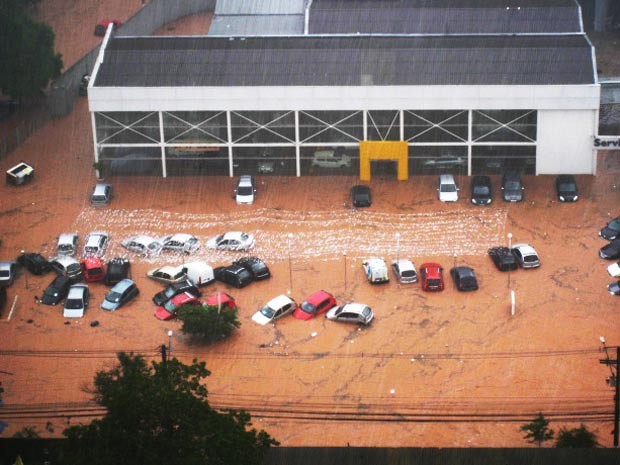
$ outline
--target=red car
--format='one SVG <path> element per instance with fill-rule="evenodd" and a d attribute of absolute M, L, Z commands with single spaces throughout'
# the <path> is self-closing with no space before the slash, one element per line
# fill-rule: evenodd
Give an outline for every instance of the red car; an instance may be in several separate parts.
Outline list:
<path fill-rule="evenodd" d="M 155 308 L 154 315 L 157 318 L 165 321 L 173 318 L 176 316 L 176 312 L 178 308 L 184 305 L 202 305 L 201 300 L 188 292 L 184 292 L 175 296 L 162 305 Z"/>
<path fill-rule="evenodd" d="M 442 291 L 444 288 L 443 272 L 443 268 L 437 263 L 430 262 L 422 264 L 420 268 L 420 272 L 422 288 L 425 291 Z"/>
<path fill-rule="evenodd" d="M 329 310 L 337 305 L 336 301 L 333 295 L 323 290 L 321 290 L 308 297 L 299 307 L 294 310 L 293 315 L 296 318 L 304 320 L 309 320 L 316 316 Z"/>
<path fill-rule="evenodd" d="M 219 293 L 211 295 L 206 298 L 204 302 L 205 305 L 217 307 L 218 305 L 222 309 L 233 309 L 237 307 L 234 298 L 228 294 L 223 292 L 219 292 Z"/>
<path fill-rule="evenodd" d="M 81 262 L 83 273 L 84 278 L 86 282 L 92 282 L 103 281 L 106 275 L 105 268 L 103 263 L 99 257 L 89 257 L 82 260 Z"/>
<path fill-rule="evenodd" d="M 106 19 L 101 21 L 96 25 L 94 34 L 101 37 L 105 36 L 106 31 L 109 24 L 114 24 L 114 28 L 119 28 L 122 24 L 122 22 L 118 20 L 112 19 Z"/>

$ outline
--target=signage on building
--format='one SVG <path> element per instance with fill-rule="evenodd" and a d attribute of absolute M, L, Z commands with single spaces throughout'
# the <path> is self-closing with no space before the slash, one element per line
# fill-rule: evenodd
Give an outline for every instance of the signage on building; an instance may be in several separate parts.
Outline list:
<path fill-rule="evenodd" d="M 620 136 L 595 136 L 593 145 L 595 150 L 620 150 Z"/>

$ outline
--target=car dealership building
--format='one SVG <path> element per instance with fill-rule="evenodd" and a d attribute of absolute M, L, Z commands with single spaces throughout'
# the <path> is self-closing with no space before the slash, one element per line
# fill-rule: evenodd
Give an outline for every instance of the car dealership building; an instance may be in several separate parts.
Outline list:
<path fill-rule="evenodd" d="M 316 0 L 218 1 L 211 29 L 206 36 L 172 36 L 120 37 L 109 27 L 89 84 L 88 97 L 94 135 L 95 159 L 109 165 L 114 173 L 226 175 L 249 173 L 290 175 L 351 174 L 367 179 L 371 173 L 399 173 L 399 177 L 450 171 L 461 174 L 498 174 L 512 167 L 526 174 L 595 174 L 597 153 L 592 142 L 597 133 L 600 96 L 594 49 L 583 29 L 580 6 L 573 0 Z"/>

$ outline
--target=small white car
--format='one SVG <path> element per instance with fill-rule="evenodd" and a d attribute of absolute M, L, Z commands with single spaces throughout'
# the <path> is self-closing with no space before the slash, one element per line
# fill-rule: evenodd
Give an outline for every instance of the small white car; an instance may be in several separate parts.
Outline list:
<path fill-rule="evenodd" d="M 10 261 L 4 261 L 0 263 L 0 286 L 7 287 L 13 284 L 16 274 L 18 266 L 16 262 Z"/>
<path fill-rule="evenodd" d="M 196 252 L 200 246 L 199 240 L 194 235 L 183 233 L 175 233 L 177 234 L 168 235 L 161 238 L 160 241 L 162 245 L 162 250 L 164 250 L 188 254 Z"/>
<path fill-rule="evenodd" d="M 80 318 L 84 316 L 87 305 L 88 307 L 89 295 L 89 290 L 87 285 L 83 284 L 75 284 L 70 287 L 65 303 L 63 313 L 63 317 L 68 318 Z"/>
<path fill-rule="evenodd" d="M 237 204 L 253 204 L 256 194 L 256 190 L 253 176 L 249 175 L 242 175 L 239 179 L 237 186 L 234 191 L 234 197 Z"/>
<path fill-rule="evenodd" d="M 197 261 L 193 262 L 187 263 L 183 266 L 186 275 L 189 280 L 195 285 L 199 287 L 210 283 L 214 281 L 214 272 L 212 267 L 203 261 Z"/>
<path fill-rule="evenodd" d="M 607 268 L 607 270 L 610 276 L 617 278 L 620 277 L 620 262 L 619 262 L 611 264 Z"/>
<path fill-rule="evenodd" d="M 94 186 L 90 199 L 91 205 L 96 206 L 104 206 L 109 204 L 112 198 L 112 185 L 108 184 L 99 183 Z"/>
<path fill-rule="evenodd" d="M 163 282 L 167 284 L 177 283 L 187 278 L 185 266 L 183 265 L 174 267 L 172 266 L 165 266 L 157 268 L 152 269 L 147 272 L 147 276 L 152 279 Z"/>
<path fill-rule="evenodd" d="M 453 175 L 449 174 L 443 174 L 439 176 L 437 188 L 439 200 L 443 202 L 454 202 L 458 201 L 458 188 L 455 180 Z"/>
<path fill-rule="evenodd" d="M 78 235 L 74 233 L 63 233 L 58 236 L 57 247 L 57 256 L 73 256 L 76 251 L 78 242 Z"/>
<path fill-rule="evenodd" d="M 382 258 L 372 257 L 364 260 L 362 264 L 365 273 L 367 278 L 370 283 L 383 283 L 389 281 L 388 270 L 385 260 Z"/>
<path fill-rule="evenodd" d="M 161 251 L 163 246 L 159 239 L 145 235 L 137 235 L 125 239 L 120 243 L 123 247 L 133 252 L 146 256 L 158 255 Z"/>
<path fill-rule="evenodd" d="M 265 325 L 279 318 L 292 313 L 297 307 L 296 301 L 283 294 L 272 299 L 263 307 L 252 316 L 253 321 L 261 325 Z"/>
<path fill-rule="evenodd" d="M 101 231 L 95 231 L 97 232 L 92 232 L 87 236 L 83 252 L 84 257 L 95 256 L 100 257 L 104 255 L 108 245 L 109 240 L 109 236 L 107 232 Z"/>
<path fill-rule="evenodd" d="M 392 268 L 398 282 L 402 284 L 414 283 L 417 282 L 418 278 L 417 272 L 414 264 L 410 260 L 406 259 L 399 258 L 398 260 L 392 260 Z"/>
<path fill-rule="evenodd" d="M 528 244 L 523 243 L 521 244 L 515 244 L 512 249 L 512 252 L 520 266 L 525 269 L 531 268 L 535 268 L 540 266 L 540 260 L 538 255 L 536 251 L 532 246 Z"/>
<path fill-rule="evenodd" d="M 374 318 L 373 310 L 368 306 L 363 303 L 348 303 L 342 306 L 336 306 L 327 311 L 326 318 L 330 320 L 343 322 L 354 323 L 365 325 L 369 325 Z"/>
<path fill-rule="evenodd" d="M 211 249 L 240 251 L 241 250 L 248 250 L 255 246 L 255 240 L 253 235 L 238 231 L 231 231 L 218 236 L 211 238 L 207 241 L 207 247 Z"/>

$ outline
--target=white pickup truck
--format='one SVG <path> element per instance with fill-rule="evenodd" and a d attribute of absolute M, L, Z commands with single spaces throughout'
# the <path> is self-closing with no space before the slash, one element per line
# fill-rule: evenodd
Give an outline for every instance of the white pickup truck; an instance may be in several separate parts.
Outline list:
<path fill-rule="evenodd" d="M 22 162 L 6 171 L 6 180 L 8 184 L 19 185 L 24 184 L 29 181 L 34 177 L 34 168 L 25 162 Z"/>

